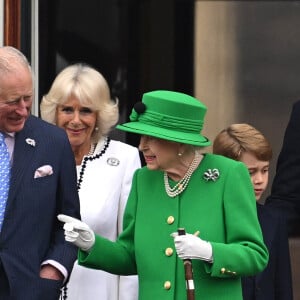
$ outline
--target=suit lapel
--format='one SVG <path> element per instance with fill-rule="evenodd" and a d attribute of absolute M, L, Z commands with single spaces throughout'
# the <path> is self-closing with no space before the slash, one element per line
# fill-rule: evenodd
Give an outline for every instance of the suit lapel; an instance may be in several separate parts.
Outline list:
<path fill-rule="evenodd" d="M 31 164 L 36 152 L 36 146 L 31 145 L 26 142 L 26 139 L 29 138 L 36 141 L 36 139 L 31 128 L 30 117 L 26 122 L 23 130 L 15 135 L 15 142 L 13 158 L 13 163 L 11 171 L 10 191 L 7 204 L 9 205 L 10 200 L 14 198 L 23 179 L 24 178 L 27 167 Z M 26 174 L 26 176 L 34 176 L 34 174 Z"/>

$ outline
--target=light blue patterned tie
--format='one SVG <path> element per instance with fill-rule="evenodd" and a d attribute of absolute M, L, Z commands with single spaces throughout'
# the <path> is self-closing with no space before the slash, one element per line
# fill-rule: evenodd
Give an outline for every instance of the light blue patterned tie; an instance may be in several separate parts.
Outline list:
<path fill-rule="evenodd" d="M 9 188 L 10 171 L 10 167 L 9 156 L 8 150 L 4 140 L 4 136 L 1 132 L 0 135 L 0 230 L 1 232 L 2 224 L 4 219 L 4 215 L 5 211 Z"/>

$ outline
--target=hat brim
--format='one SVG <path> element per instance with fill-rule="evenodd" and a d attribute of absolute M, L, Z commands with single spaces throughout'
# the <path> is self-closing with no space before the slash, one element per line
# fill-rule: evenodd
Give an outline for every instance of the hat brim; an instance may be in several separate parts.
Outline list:
<path fill-rule="evenodd" d="M 170 130 L 165 128 L 158 128 L 154 126 L 137 122 L 128 122 L 130 123 L 125 123 L 121 125 L 117 125 L 116 128 L 120 130 L 132 133 L 151 136 L 171 141 L 198 146 L 204 147 L 212 145 L 208 138 L 205 137 L 200 134 L 183 132 L 174 132 L 174 130 Z"/>

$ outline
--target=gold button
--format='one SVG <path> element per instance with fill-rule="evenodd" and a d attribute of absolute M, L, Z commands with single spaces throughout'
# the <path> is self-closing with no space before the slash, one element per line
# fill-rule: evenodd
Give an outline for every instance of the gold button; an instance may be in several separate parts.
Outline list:
<path fill-rule="evenodd" d="M 171 282 L 170 281 L 166 281 L 164 284 L 164 288 L 168 290 L 171 288 Z"/>
<path fill-rule="evenodd" d="M 226 269 L 225 268 L 221 268 L 221 272 L 223 275 L 226 271 Z"/>
<path fill-rule="evenodd" d="M 167 222 L 169 225 L 174 223 L 175 218 L 173 216 L 169 216 L 167 219 Z"/>
<path fill-rule="evenodd" d="M 165 252 L 166 256 L 171 256 L 173 253 L 173 249 L 169 247 L 170 248 L 166 248 Z"/>

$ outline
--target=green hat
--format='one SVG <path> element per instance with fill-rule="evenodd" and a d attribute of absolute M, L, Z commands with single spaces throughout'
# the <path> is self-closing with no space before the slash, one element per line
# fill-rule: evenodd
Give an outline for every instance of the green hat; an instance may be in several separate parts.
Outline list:
<path fill-rule="evenodd" d="M 119 125 L 115 128 L 128 132 L 151 136 L 181 143 L 199 146 L 209 146 L 211 143 L 207 138 L 201 135 L 201 131 L 203 127 L 205 113 L 207 109 L 205 105 L 195 98 L 186 94 L 177 92 L 169 91 L 159 90 L 146 93 L 143 96 L 142 101 L 135 104 L 130 116 L 130 122 Z"/>

